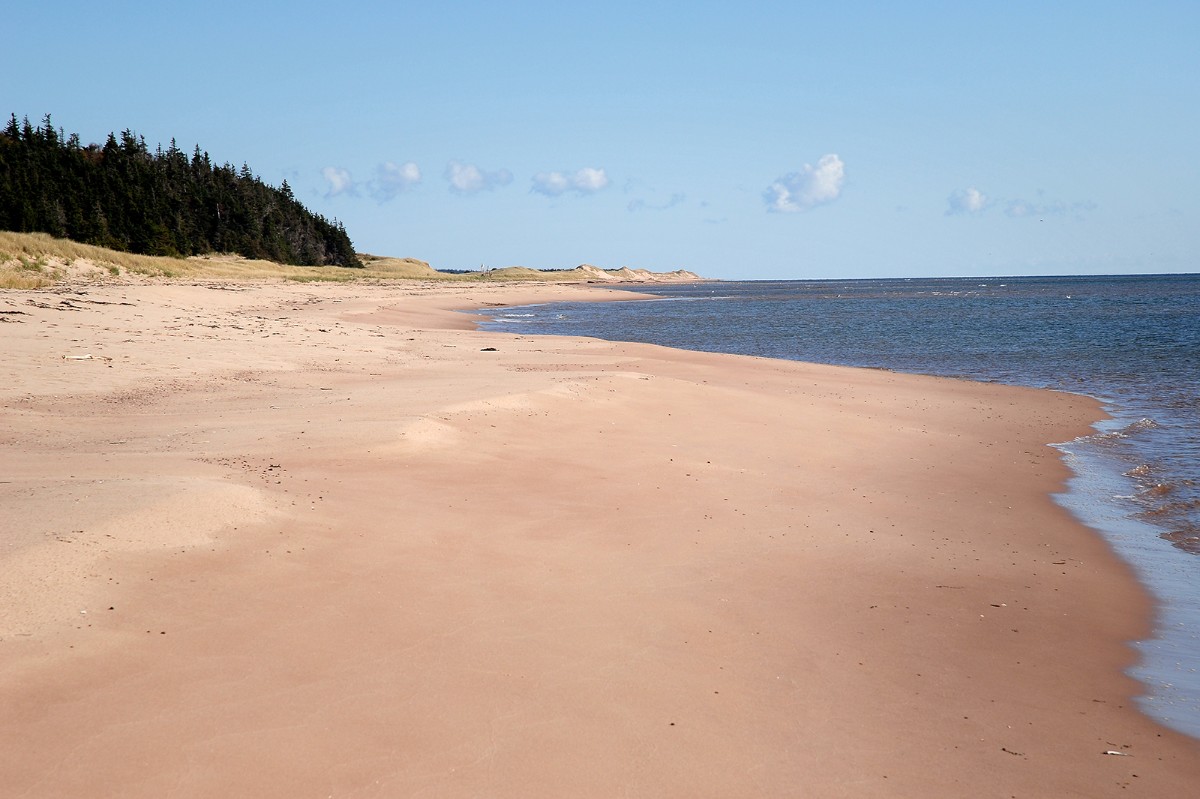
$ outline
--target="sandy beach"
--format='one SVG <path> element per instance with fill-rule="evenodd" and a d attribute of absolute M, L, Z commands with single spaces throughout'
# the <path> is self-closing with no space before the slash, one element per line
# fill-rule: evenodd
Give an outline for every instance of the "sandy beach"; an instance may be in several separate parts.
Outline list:
<path fill-rule="evenodd" d="M 1106 544 L 1052 502 L 1068 473 L 1050 444 L 1086 433 L 1101 411 L 1089 398 L 998 385 L 567 338 L 480 333 L 462 309 L 563 299 L 606 299 L 619 292 L 584 285 L 250 284 L 215 282 L 70 287 L 0 294 L 0 740 L 0 785 L 9 797 L 1014 797 L 1191 796 L 1200 781 L 1200 743 L 1159 726 L 1135 710 L 1129 641 L 1149 633 L 1151 602 Z"/>

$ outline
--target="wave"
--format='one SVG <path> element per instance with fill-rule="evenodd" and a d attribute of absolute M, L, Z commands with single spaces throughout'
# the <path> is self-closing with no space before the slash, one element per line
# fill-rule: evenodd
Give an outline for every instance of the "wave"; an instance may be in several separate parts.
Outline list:
<path fill-rule="evenodd" d="M 1079 441 L 1102 445 L 1123 440 L 1144 432 L 1159 429 L 1163 426 L 1160 423 L 1149 417 L 1144 417 L 1115 430 L 1101 432 L 1082 437 Z M 1144 464 L 1140 468 L 1150 468 Z"/>
<path fill-rule="evenodd" d="M 1177 548 L 1192 554 L 1200 555 L 1200 527 L 1193 524 L 1188 524 L 1161 534 L 1160 537 L 1168 541 Z"/>

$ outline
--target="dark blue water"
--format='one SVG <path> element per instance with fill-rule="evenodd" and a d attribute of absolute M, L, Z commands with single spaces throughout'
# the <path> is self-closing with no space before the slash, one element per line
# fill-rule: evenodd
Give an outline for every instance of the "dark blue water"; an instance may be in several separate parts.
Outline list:
<path fill-rule="evenodd" d="M 1086 523 L 1103 533 L 1159 599 L 1156 637 L 1137 643 L 1143 661 L 1133 672 L 1148 687 L 1142 708 L 1175 728 L 1200 736 L 1200 275 L 1157 276 L 917 279 L 833 281 L 755 281 L 636 287 L 660 296 L 657 300 L 610 303 L 571 303 L 503 309 L 484 328 L 523 333 L 582 335 L 684 348 L 969 378 L 1084 393 L 1102 400 L 1111 418 L 1091 436 L 1059 445 L 1076 476 L 1060 501 Z"/>

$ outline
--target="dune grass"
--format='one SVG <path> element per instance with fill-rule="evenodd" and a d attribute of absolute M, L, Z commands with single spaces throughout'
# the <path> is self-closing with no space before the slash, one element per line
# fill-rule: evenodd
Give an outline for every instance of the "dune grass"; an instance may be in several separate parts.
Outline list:
<path fill-rule="evenodd" d="M 444 274 L 415 259 L 363 256 L 364 269 L 294 266 L 222 254 L 185 258 L 146 256 L 116 251 L 37 233 L 29 234 L 0 231 L 0 288 L 31 289 L 50 287 L 69 280 L 95 282 L 131 277 L 192 279 L 287 280 L 302 282 L 346 282 L 360 280 L 434 280 L 457 281 L 483 279 L 487 274 Z"/>
<path fill-rule="evenodd" d="M 0 288 L 29 289 L 49 287 L 69 280 L 95 282 L 135 277 L 195 280 L 201 279 L 274 280 L 341 282 L 360 280 L 394 280 L 398 279 L 453 280 L 472 279 L 466 275 L 446 275 L 436 271 L 423 262 L 412 259 L 387 258 L 363 256 L 366 269 L 294 266 L 224 254 L 179 258 L 138 255 L 84 244 L 39 233 L 17 233 L 0 231 Z"/>
<path fill-rule="evenodd" d="M 35 259 L 22 255 L 15 258 L 4 257 L 5 264 L 0 268 L 0 288 L 19 289 L 37 289 L 53 285 L 58 281 L 60 272 L 52 267 L 42 258 Z"/>
<path fill-rule="evenodd" d="M 89 279 L 115 278 L 125 274 L 159 277 L 172 277 L 183 272 L 186 261 L 178 259 L 144 256 L 110 250 L 38 233 L 29 234 L 0 231 L 0 288 L 40 288 L 55 285 L 73 277 L 70 266 L 84 262 L 91 266 L 86 271 Z"/>
<path fill-rule="evenodd" d="M 546 272 L 518 266 L 464 273 L 444 273 L 417 259 L 358 254 L 365 268 L 294 266 L 224 254 L 176 258 L 138 255 L 84 244 L 39 233 L 17 233 L 0 231 L 0 289 L 34 289 L 51 287 L 66 282 L 101 282 L 144 278 L 195 280 L 286 280 L 300 282 L 333 282 L 414 280 L 448 282 L 584 281 L 603 277 L 602 270 L 590 267 Z M 614 277 L 621 275 L 622 270 L 603 270 Z"/>

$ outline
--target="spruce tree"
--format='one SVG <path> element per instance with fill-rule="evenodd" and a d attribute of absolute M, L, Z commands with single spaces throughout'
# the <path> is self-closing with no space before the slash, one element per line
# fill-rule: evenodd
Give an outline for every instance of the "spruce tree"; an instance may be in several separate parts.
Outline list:
<path fill-rule="evenodd" d="M 0 228 L 24 232 L 38 231 L 111 248 L 158 255 L 188 255 L 219 251 L 295 264 L 361 266 L 345 229 L 307 210 L 297 201 L 286 179 L 278 189 L 264 184 L 244 162 L 239 172 L 229 163 L 215 168 L 208 154 L 196 146 L 189 160 L 173 138 L 165 152 L 160 145 L 151 152 L 144 139 L 128 128 L 119 134 L 109 133 L 104 145 L 81 145 L 78 135 L 56 131 L 48 114 L 37 129 L 25 118 L 21 124 L 13 113 L 0 136 Z"/>

